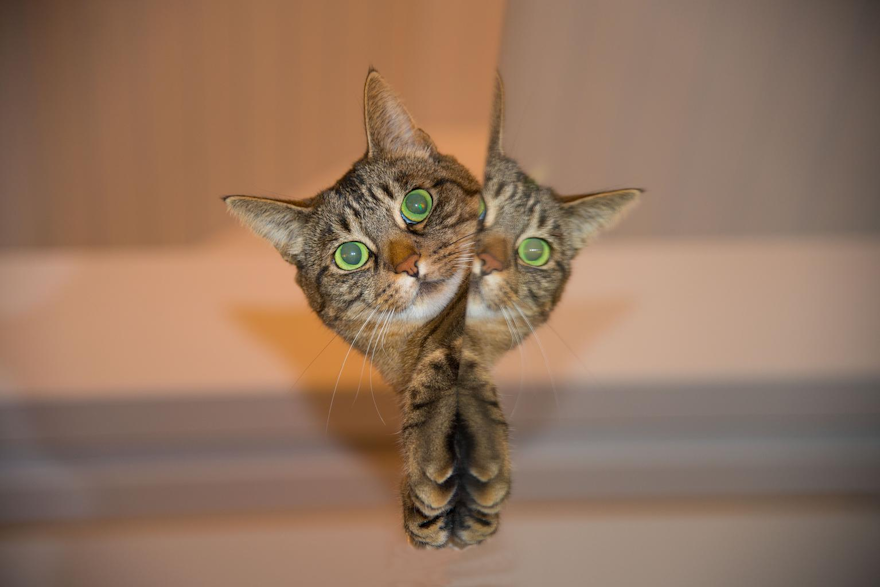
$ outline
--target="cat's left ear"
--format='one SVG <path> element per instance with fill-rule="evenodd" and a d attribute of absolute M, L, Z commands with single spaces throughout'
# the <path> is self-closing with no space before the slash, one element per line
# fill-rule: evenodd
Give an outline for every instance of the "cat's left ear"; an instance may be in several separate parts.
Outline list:
<path fill-rule="evenodd" d="M 259 236 L 268 240 L 288 263 L 295 264 L 301 257 L 307 232 L 306 226 L 312 215 L 311 201 L 292 201 L 248 196 L 232 195 L 223 198 L 229 212 Z"/>
<path fill-rule="evenodd" d="M 387 156 L 393 158 L 412 156 L 427 158 L 437 152 L 432 140 L 424 131 L 417 127 L 403 104 L 388 84 L 376 70 L 371 69 L 365 82 L 364 99 L 365 123 L 368 146 L 367 157 Z"/>
<path fill-rule="evenodd" d="M 500 157 L 504 155 L 502 143 L 504 120 L 504 84 L 499 71 L 496 71 L 492 110 L 490 121 L 490 132 L 488 152 L 488 156 L 490 160 L 494 157 Z"/>
<path fill-rule="evenodd" d="M 561 197 L 562 209 L 566 214 L 569 233 L 573 239 L 575 248 L 579 249 L 591 241 L 603 231 L 609 229 L 621 219 L 625 213 L 636 204 L 643 189 L 622 189 L 613 191 L 573 196 Z"/>

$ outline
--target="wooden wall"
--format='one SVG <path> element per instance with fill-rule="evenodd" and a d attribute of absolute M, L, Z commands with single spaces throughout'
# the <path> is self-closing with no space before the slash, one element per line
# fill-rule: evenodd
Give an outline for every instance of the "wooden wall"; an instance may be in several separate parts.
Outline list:
<path fill-rule="evenodd" d="M 194 242 L 234 226 L 215 198 L 237 192 L 305 197 L 335 178 L 364 151 L 360 96 L 365 72 L 371 62 L 390 80 L 437 143 L 480 173 L 492 72 L 499 60 L 509 89 L 507 149 L 538 177 L 567 193 L 628 185 L 649 188 L 645 203 L 614 236 L 799 235 L 879 232 L 880 223 L 880 4 L 867 0 L 688 1 L 662 2 L 649 0 L 513 2 L 262 2 L 194 0 L 147 2 L 33 0 L 1 3 L 0 29 L 0 246 L 173 244 Z"/>
<path fill-rule="evenodd" d="M 506 10 L 501 59 L 509 95 L 508 150 L 540 178 L 567 194 L 630 185 L 649 189 L 644 205 L 614 232 L 615 236 L 656 235 L 802 235 L 880 232 L 880 23 L 880 4 L 872 0 L 845 0 L 639 1 L 559 0 L 550 6 L 535 2 L 512 0 Z"/>
<path fill-rule="evenodd" d="M 217 198 L 225 193 L 283 193 L 292 197 L 312 196 L 298 189 L 317 189 L 338 178 L 365 149 L 362 108 L 363 82 L 370 64 L 378 68 L 405 100 L 416 119 L 442 147 L 477 132 L 476 152 L 483 149 L 503 11 L 502 2 L 348 1 L 314 2 L 199 0 L 143 2 L 34 0 L 2 3 L 0 19 L 0 246 L 186 244 L 233 225 Z M 467 162 L 479 167 L 482 153 Z"/>

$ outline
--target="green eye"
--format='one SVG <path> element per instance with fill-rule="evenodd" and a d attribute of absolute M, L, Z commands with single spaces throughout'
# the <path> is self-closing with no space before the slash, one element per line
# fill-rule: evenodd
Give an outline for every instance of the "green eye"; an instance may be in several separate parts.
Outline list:
<path fill-rule="evenodd" d="M 360 242 L 352 241 L 341 244 L 336 250 L 334 256 L 335 261 L 338 267 L 344 270 L 349 271 L 357 269 L 363 266 L 367 261 L 369 257 L 369 252 L 366 246 Z"/>
<path fill-rule="evenodd" d="M 486 205 L 484 199 L 480 196 L 479 204 L 478 219 L 482 221 L 485 217 L 486 213 Z"/>
<path fill-rule="evenodd" d="M 519 257 L 527 264 L 533 266 L 541 266 L 546 264 L 550 258 L 551 250 L 550 246 L 545 240 L 538 238 L 527 238 L 519 245 L 518 250 Z"/>
<path fill-rule="evenodd" d="M 416 224 L 421 222 L 427 218 L 431 211 L 433 202 L 430 193 L 423 189 L 417 189 L 410 192 L 404 197 L 401 208 L 401 215 L 408 224 Z"/>

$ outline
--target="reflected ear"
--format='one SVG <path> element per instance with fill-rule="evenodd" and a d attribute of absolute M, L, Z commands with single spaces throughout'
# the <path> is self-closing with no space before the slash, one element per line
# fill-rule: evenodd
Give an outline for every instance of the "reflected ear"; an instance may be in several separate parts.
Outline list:
<path fill-rule="evenodd" d="M 490 159 L 494 156 L 503 156 L 502 140 L 504 119 L 504 92 L 503 81 L 501 77 L 500 72 L 496 71 L 495 86 L 491 118 L 488 154 Z"/>
<path fill-rule="evenodd" d="M 626 212 L 634 206 L 643 190 L 639 189 L 623 189 L 613 191 L 575 196 L 561 197 L 562 207 L 567 216 L 568 228 L 573 239 L 575 247 L 579 249 L 599 235 L 602 231 L 610 228 L 620 220 Z"/>
<path fill-rule="evenodd" d="M 437 152 L 433 142 L 427 134 L 416 126 L 408 112 L 394 92 L 377 71 L 371 69 L 366 79 L 364 100 L 365 122 L 368 146 L 367 157 L 388 156 L 394 158 L 409 156 L 417 156 L 427 158 Z"/>
<path fill-rule="evenodd" d="M 311 205 L 310 201 L 298 202 L 248 196 L 232 195 L 223 198 L 229 212 L 259 236 L 269 241 L 287 262 L 295 264 L 298 257 L 302 254 L 306 224 L 311 214 Z"/>

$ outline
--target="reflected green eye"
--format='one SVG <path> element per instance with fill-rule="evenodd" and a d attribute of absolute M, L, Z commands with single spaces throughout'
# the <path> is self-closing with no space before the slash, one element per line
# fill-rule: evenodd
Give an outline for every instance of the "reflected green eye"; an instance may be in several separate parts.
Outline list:
<path fill-rule="evenodd" d="M 404 197 L 401 208 L 401 213 L 405 221 L 409 224 L 414 224 L 419 223 L 426 219 L 431 212 L 433 203 L 431 195 L 425 189 L 417 189 L 410 192 Z"/>
<path fill-rule="evenodd" d="M 360 242 L 353 241 L 344 243 L 337 248 L 334 255 L 334 259 L 338 267 L 347 271 L 358 269 L 366 263 L 369 257 L 369 252 L 366 246 Z"/>
<path fill-rule="evenodd" d="M 484 199 L 480 196 L 479 204 L 478 219 L 482 221 L 485 217 L 486 213 L 486 205 Z"/>
<path fill-rule="evenodd" d="M 545 240 L 538 238 L 527 238 L 518 246 L 518 254 L 522 261 L 531 266 L 541 266 L 546 264 L 550 258 L 551 250 L 550 246 Z"/>

